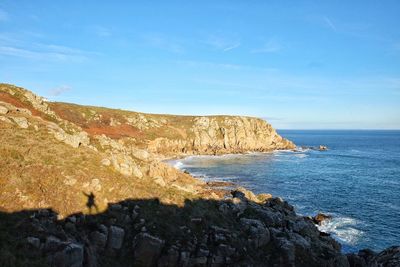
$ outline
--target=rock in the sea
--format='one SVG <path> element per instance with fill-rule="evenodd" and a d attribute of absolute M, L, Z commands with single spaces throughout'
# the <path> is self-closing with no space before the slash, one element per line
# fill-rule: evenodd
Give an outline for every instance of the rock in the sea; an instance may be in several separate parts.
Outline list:
<path fill-rule="evenodd" d="M 139 233 L 135 238 L 133 242 L 134 254 L 135 262 L 135 266 L 144 267 L 149 267 L 156 266 L 159 257 L 162 249 L 164 245 L 164 241 L 158 238 L 147 233 Z"/>
<path fill-rule="evenodd" d="M 318 149 L 321 151 L 325 151 L 328 150 L 328 147 L 323 145 L 320 145 Z"/>
<path fill-rule="evenodd" d="M 317 215 L 313 217 L 313 222 L 316 224 L 321 225 L 324 221 L 333 219 L 331 215 L 324 214 L 322 213 L 318 213 Z"/>

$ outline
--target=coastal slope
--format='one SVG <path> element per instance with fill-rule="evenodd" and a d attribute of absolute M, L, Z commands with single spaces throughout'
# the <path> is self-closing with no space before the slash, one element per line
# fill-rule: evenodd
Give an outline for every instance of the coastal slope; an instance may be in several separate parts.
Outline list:
<path fill-rule="evenodd" d="M 310 218 L 297 215 L 292 206 L 282 199 L 266 194 L 256 195 L 242 187 L 231 191 L 216 188 L 162 162 L 166 158 L 203 154 L 241 153 L 256 151 L 268 152 L 278 149 L 293 149 L 295 145 L 277 134 L 270 124 L 260 119 L 234 116 L 183 116 L 148 114 L 120 110 L 63 103 L 49 102 L 25 89 L 7 84 L 0 84 L 0 266 L 62 266 L 67 267 L 90 266 L 349 266 L 354 262 L 386 263 L 399 253 L 398 248 L 393 248 L 378 254 L 371 252 L 346 256 L 341 253 L 340 244 L 325 233 L 320 233 Z"/>

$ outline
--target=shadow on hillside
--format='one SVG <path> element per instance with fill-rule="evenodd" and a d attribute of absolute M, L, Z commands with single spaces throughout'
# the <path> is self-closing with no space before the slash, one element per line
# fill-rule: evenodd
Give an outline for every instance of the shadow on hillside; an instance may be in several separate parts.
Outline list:
<path fill-rule="evenodd" d="M 59 221 L 55 212 L 50 209 L 25 210 L 11 213 L 0 212 L 0 266 L 62 266 L 66 267 L 91 266 L 245 266 L 320 266 L 326 262 L 335 262 L 346 257 L 340 254 L 340 246 L 329 237 L 321 236 L 312 222 L 305 218 L 296 216 L 291 205 L 277 198 L 273 198 L 260 205 L 245 198 L 243 194 L 237 193 L 233 200 L 187 200 L 182 207 L 160 203 L 159 199 L 130 199 L 109 205 L 106 211 L 100 213 L 86 215 L 82 213 L 73 214 Z M 293 233 L 297 221 L 301 221 L 305 230 L 297 234 Z M 90 212 L 95 204 L 95 195 L 87 195 Z"/>

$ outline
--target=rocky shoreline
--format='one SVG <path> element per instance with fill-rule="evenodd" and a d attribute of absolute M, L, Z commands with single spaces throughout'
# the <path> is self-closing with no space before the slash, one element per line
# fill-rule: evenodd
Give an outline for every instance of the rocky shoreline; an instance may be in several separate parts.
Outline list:
<path fill-rule="evenodd" d="M 183 207 L 162 204 L 158 199 L 138 200 L 128 200 L 110 205 L 105 212 L 93 215 L 80 213 L 59 220 L 56 212 L 46 209 L 25 211 L 9 214 L 0 212 L 1 228 L 6 221 L 9 225 L 7 235 L 2 237 L 2 242 L 14 240 L 15 246 L 12 254 L 1 249 L 0 266 L 16 266 L 22 257 L 26 263 L 21 266 L 131 266 L 399 266 L 400 247 L 392 247 L 378 253 L 365 249 L 356 254 L 341 254 L 339 243 L 327 235 L 318 231 L 312 218 L 297 216 L 292 205 L 279 198 L 275 198 L 267 194 L 255 195 L 250 191 L 239 188 L 226 195 L 224 200 L 210 200 L 200 199 L 193 201 L 187 201 Z"/>
<path fill-rule="evenodd" d="M 0 83 L 0 266 L 58 266 L 62 267 L 133 266 L 318 266 L 399 266 L 400 258 L 399 247 L 390 248 L 378 254 L 365 249 L 356 254 L 344 255 L 338 242 L 318 230 L 312 218 L 297 215 L 292 206 L 282 199 L 266 194 L 257 195 L 243 188 L 223 188 L 230 184 L 203 182 L 162 162 L 164 159 L 181 156 L 272 151 L 278 149 L 293 149 L 295 145 L 277 134 L 270 124 L 258 118 L 230 116 L 214 116 L 204 117 L 148 114 L 63 103 L 49 103 L 25 89 Z"/>
<path fill-rule="evenodd" d="M 362 267 L 376 267 L 385 266 L 395 267 L 400 266 L 400 246 L 393 246 L 378 252 L 377 252 L 367 248 L 359 250 L 357 253 L 346 253 L 347 261 L 340 262 L 335 262 L 334 265 L 320 265 L 323 266 L 339 266 Z M 235 192 L 239 191 L 245 194 L 246 199 L 258 202 L 258 197 L 252 192 L 232 182 L 218 181 L 209 181 L 205 184 L 210 188 L 219 193 L 218 195 L 230 199 L 230 194 L 235 195 Z M 332 216 L 323 213 L 319 213 L 314 216 L 304 216 L 308 221 L 314 223 L 314 225 L 321 225 L 326 221 L 332 220 Z M 328 147 L 321 145 L 318 147 L 302 147 L 302 149 L 313 149 L 321 151 L 326 151 Z M 293 263 L 285 262 L 282 266 L 303 266 Z M 330 237 L 331 234 L 319 231 L 320 236 Z M 272 198 L 272 195 L 268 194 L 259 194 L 267 198 Z M 335 240 L 338 246 L 342 248 L 339 242 Z M 293 206 L 287 205 L 294 211 Z M 286 202 L 278 197 L 279 201 Z M 236 189 L 232 191 L 233 188 L 237 188 Z M 296 152 L 296 149 L 292 150 Z"/>

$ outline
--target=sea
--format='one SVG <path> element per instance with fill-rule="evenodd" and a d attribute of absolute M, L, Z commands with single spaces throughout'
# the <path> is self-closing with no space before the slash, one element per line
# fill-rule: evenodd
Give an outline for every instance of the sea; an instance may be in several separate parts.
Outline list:
<path fill-rule="evenodd" d="M 378 251 L 393 245 L 400 245 L 400 131 L 378 130 L 279 130 L 279 134 L 295 143 L 298 147 L 298 151 L 278 151 L 267 153 L 255 153 L 236 155 L 210 156 L 193 156 L 168 162 L 176 167 L 189 172 L 200 179 L 207 181 L 225 181 L 232 182 L 252 190 L 257 193 L 269 193 L 283 198 L 295 207 L 297 214 L 313 216 L 320 212 L 331 215 L 333 219 L 320 226 L 320 230 L 329 233 L 342 244 L 343 252 L 354 252 L 364 248 L 368 248 Z M 328 146 L 327 152 L 311 149 L 320 145 Z"/>

